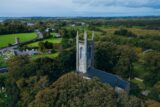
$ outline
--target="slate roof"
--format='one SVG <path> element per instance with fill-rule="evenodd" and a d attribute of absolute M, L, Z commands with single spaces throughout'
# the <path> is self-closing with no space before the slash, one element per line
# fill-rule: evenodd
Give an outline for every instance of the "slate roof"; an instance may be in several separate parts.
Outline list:
<path fill-rule="evenodd" d="M 100 79 L 103 83 L 107 83 L 111 85 L 113 87 L 118 87 L 123 89 L 128 92 L 129 90 L 129 85 L 130 87 L 129 83 L 118 76 L 110 73 L 108 73 L 104 71 L 98 70 L 93 68 L 89 68 L 87 71 L 86 75 L 90 77 L 98 77 L 98 79 Z"/>
<path fill-rule="evenodd" d="M 8 71 L 8 69 L 6 68 L 0 68 L 0 73 L 4 73 Z"/>

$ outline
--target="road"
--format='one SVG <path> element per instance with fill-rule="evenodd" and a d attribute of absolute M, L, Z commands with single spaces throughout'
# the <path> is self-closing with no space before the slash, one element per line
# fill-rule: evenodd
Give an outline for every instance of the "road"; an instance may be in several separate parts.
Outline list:
<path fill-rule="evenodd" d="M 13 50 L 18 47 L 16 46 L 18 45 L 13 45 L 15 46 L 11 46 L 4 48 L 0 49 L 0 52 L 3 52 L 7 50 Z"/>
<path fill-rule="evenodd" d="M 39 39 L 43 39 L 44 36 L 43 33 L 38 30 L 35 30 L 36 34 L 37 34 Z"/>

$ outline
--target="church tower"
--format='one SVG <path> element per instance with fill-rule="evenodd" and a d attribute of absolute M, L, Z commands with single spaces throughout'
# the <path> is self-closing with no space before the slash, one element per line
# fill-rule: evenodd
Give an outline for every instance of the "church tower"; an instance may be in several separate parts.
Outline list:
<path fill-rule="evenodd" d="M 82 40 L 79 39 L 79 35 L 77 31 L 76 44 L 76 50 L 77 48 L 76 57 L 76 71 L 82 73 L 87 73 L 87 70 L 93 66 L 94 52 L 93 53 L 94 47 L 94 32 L 92 32 L 92 39 L 88 40 L 87 38 L 87 34 L 88 33 L 84 32 L 84 36 Z"/>
<path fill-rule="evenodd" d="M 76 71 L 79 73 L 85 74 L 86 76 L 90 78 L 95 77 L 99 78 L 101 81 L 101 82 L 109 84 L 113 87 L 114 87 L 117 92 L 124 92 L 124 91 L 128 92 L 129 90 L 130 85 L 129 83 L 118 76 L 110 73 L 108 73 L 105 71 L 100 70 L 96 69 L 93 67 L 94 59 L 94 32 L 92 32 L 92 37 L 91 39 L 87 39 L 87 34 L 85 31 L 84 34 L 83 39 L 81 39 L 80 40 L 79 35 L 77 31 L 76 44 Z"/>

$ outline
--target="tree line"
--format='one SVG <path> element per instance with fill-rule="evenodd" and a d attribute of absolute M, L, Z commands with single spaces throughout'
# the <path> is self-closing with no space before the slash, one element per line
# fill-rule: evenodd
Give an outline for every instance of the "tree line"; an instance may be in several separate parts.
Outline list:
<path fill-rule="evenodd" d="M 27 26 L 27 24 L 25 23 L 20 22 L 22 21 L 18 21 L 10 20 L 12 21 L 8 20 L 10 21 L 6 21 L 0 24 L 0 35 L 8 34 L 19 33 L 33 32 L 35 30 L 31 27 Z"/>

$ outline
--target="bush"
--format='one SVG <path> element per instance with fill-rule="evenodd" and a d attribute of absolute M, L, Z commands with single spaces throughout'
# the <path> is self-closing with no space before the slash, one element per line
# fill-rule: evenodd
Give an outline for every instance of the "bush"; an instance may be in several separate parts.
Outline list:
<path fill-rule="evenodd" d="M 136 35 L 130 31 L 129 31 L 125 29 L 121 29 L 114 32 L 115 35 L 120 35 L 130 37 L 136 37 Z"/>

